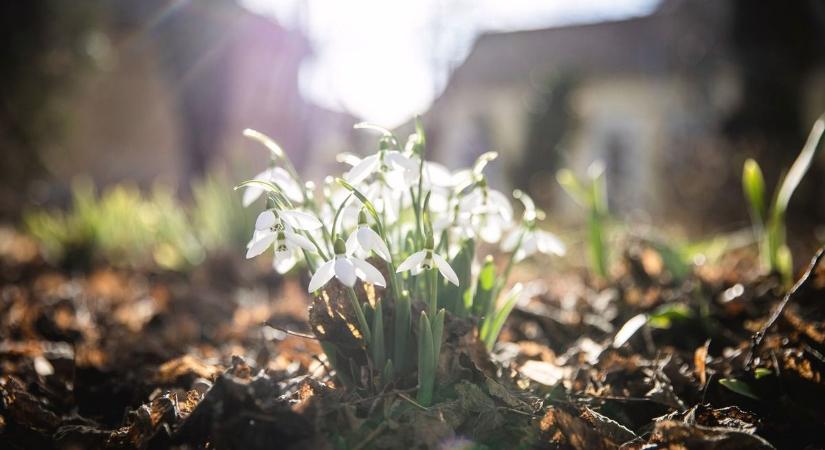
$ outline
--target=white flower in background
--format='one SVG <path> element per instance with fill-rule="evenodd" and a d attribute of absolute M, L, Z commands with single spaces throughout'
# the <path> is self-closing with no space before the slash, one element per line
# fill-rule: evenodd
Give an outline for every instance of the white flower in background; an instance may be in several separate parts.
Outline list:
<path fill-rule="evenodd" d="M 391 256 L 386 244 L 382 238 L 367 223 L 366 213 L 362 210 L 359 214 L 359 224 L 355 231 L 351 233 L 346 242 L 346 249 L 348 254 L 355 254 L 359 250 L 368 256 L 370 251 L 374 251 L 379 256 L 387 262 L 391 262 Z"/>
<path fill-rule="evenodd" d="M 408 200 L 405 196 L 405 190 L 397 190 L 380 180 L 376 180 L 367 186 L 364 190 L 364 194 L 373 204 L 378 212 L 385 216 L 387 222 L 393 223 L 399 219 L 401 209 L 408 205 Z M 356 203 L 359 207 L 363 205 L 356 199 Z"/>
<path fill-rule="evenodd" d="M 414 253 L 401 263 L 397 270 L 398 273 L 409 271 L 415 276 L 423 271 L 437 268 L 444 277 L 452 283 L 458 286 L 459 282 L 457 275 L 445 258 L 433 251 L 433 244 L 432 237 L 428 237 L 424 250 Z"/>
<path fill-rule="evenodd" d="M 292 178 L 286 170 L 280 167 L 273 167 L 262 172 L 256 175 L 253 179 L 272 183 L 279 187 L 287 198 L 294 202 L 300 203 L 303 202 L 303 192 L 299 183 Z M 264 189 L 257 186 L 251 185 L 246 187 L 243 196 L 242 203 L 245 208 L 253 203 L 264 193 Z"/>
<path fill-rule="evenodd" d="M 397 150 L 379 150 L 379 152 L 358 161 L 344 176 L 345 180 L 353 185 L 362 183 L 366 178 L 375 173 L 380 173 L 384 175 L 383 180 L 392 188 L 398 190 L 404 190 L 408 189 L 418 172 L 418 167 L 414 161 Z"/>
<path fill-rule="evenodd" d="M 358 277 L 365 282 L 384 287 L 386 286 L 386 282 L 380 271 L 370 264 L 362 259 L 352 256 L 346 255 L 346 244 L 339 237 L 334 244 L 335 254 L 333 258 L 325 262 L 316 270 L 311 279 L 307 290 L 311 293 L 323 287 L 334 277 L 336 278 L 347 287 L 353 287 Z"/>
<path fill-rule="evenodd" d="M 533 228 L 534 229 L 528 229 L 519 228 L 512 231 L 503 241 L 501 247 L 503 251 L 511 252 L 518 247 L 513 257 L 516 262 L 520 261 L 537 253 L 552 255 L 563 256 L 566 252 L 565 246 L 554 234 Z M 521 244 L 518 243 L 521 236 Z"/>
<path fill-rule="evenodd" d="M 491 243 L 499 242 L 505 230 L 510 227 L 513 217 L 513 212 L 511 204 L 505 195 L 498 191 L 488 188 L 482 178 L 478 187 L 462 198 L 459 205 L 460 213 L 469 214 L 471 222 L 479 237 L 486 242 Z"/>

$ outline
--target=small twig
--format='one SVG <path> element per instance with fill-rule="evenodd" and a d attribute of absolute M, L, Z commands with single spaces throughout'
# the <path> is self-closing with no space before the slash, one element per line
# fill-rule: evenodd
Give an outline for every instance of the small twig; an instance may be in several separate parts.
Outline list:
<path fill-rule="evenodd" d="M 825 247 L 821 247 L 812 259 L 807 270 L 792 288 L 784 297 L 760 331 L 754 334 L 752 338 L 751 349 L 746 364 L 746 369 L 750 372 L 755 353 L 761 345 L 769 328 L 771 328 L 782 314 L 788 302 L 804 287 L 805 287 L 821 261 L 825 255 Z"/>
<path fill-rule="evenodd" d="M 286 334 L 306 339 L 313 340 L 319 340 L 316 336 L 299 332 L 293 331 L 281 327 L 270 325 L 272 324 L 264 324 L 274 329 L 282 332 Z"/>
<path fill-rule="evenodd" d="M 403 393 L 398 393 L 399 396 L 424 411 L 428 411 L 429 409 L 420 404 L 405 394 Z"/>

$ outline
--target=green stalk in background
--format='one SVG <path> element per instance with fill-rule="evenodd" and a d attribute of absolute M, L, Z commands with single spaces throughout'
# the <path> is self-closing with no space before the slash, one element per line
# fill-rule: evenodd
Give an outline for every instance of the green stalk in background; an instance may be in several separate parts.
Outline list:
<path fill-rule="evenodd" d="M 605 222 L 608 216 L 607 197 L 604 165 L 597 161 L 590 165 L 588 172 L 589 183 L 582 183 L 569 169 L 563 169 L 558 172 L 556 177 L 558 182 L 562 187 L 575 202 L 587 210 L 587 223 L 588 233 L 587 238 L 589 259 L 592 271 L 604 280 L 608 278 L 608 258 L 605 240 Z"/>
<path fill-rule="evenodd" d="M 770 209 L 767 208 L 765 182 L 759 165 L 754 159 L 748 159 L 744 165 L 742 179 L 745 196 L 748 203 L 754 231 L 760 249 L 761 259 L 770 272 L 779 273 L 786 285 L 791 285 L 793 274 L 793 264 L 792 255 L 787 244 L 785 216 L 791 197 L 809 168 L 818 149 L 825 127 L 825 115 L 821 115 L 815 122 L 804 146 L 788 172 L 781 180 Z"/>

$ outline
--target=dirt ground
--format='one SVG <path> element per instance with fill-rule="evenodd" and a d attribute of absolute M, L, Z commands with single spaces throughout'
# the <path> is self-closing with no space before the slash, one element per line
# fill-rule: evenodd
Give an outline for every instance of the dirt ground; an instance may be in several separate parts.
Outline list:
<path fill-rule="evenodd" d="M 190 274 L 114 269 L 107 266 L 74 273 L 46 265 L 29 239 L 6 231 L 0 250 L 0 449 L 160 449 L 383 448 L 764 449 L 825 448 L 825 324 L 825 264 L 819 266 L 820 253 L 788 294 L 775 277 L 757 276 L 753 255 L 734 252 L 715 264 L 698 266 L 681 280 L 668 273 L 658 252 L 640 243 L 628 244 L 610 284 L 590 280 L 586 273 L 545 274 L 527 286 L 532 295 L 514 311 L 493 354 L 487 354 L 475 339 L 473 323 L 448 317 L 436 404 L 426 409 L 412 401 L 415 386 L 402 381 L 369 398 L 337 387 L 308 324 L 311 300 L 300 277 L 280 278 L 268 268 L 243 263 L 237 255 L 216 256 Z"/>

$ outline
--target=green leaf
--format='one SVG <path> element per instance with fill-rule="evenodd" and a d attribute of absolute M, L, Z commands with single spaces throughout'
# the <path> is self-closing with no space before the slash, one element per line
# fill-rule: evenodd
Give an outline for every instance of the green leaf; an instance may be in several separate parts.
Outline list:
<path fill-rule="evenodd" d="M 567 194 L 582 207 L 589 207 L 590 203 L 590 196 L 587 191 L 582 185 L 570 169 L 562 169 L 557 172 L 556 177 L 557 181 Z"/>
<path fill-rule="evenodd" d="M 748 200 L 752 217 L 755 223 L 757 223 L 760 229 L 766 218 L 765 184 L 763 175 L 760 167 L 754 159 L 749 159 L 745 161 L 742 178 L 743 188 L 747 200 Z"/>
<path fill-rule="evenodd" d="M 693 313 L 687 305 L 680 303 L 673 303 L 664 305 L 656 309 L 650 316 L 647 323 L 652 327 L 662 329 L 670 328 L 674 322 L 687 320 L 693 317 Z"/>
<path fill-rule="evenodd" d="M 408 353 L 408 342 L 411 331 L 411 314 L 410 301 L 409 297 L 405 295 L 401 295 L 395 302 L 394 333 L 394 346 L 393 357 L 396 369 L 401 373 L 407 368 L 410 357 Z"/>
<path fill-rule="evenodd" d="M 379 368 L 384 366 L 386 357 L 385 352 L 385 345 L 383 319 L 382 303 L 380 299 L 376 303 L 372 323 L 372 335 L 371 348 L 374 367 Z"/>
<path fill-rule="evenodd" d="M 441 349 L 444 326 L 445 315 L 445 311 L 442 307 L 437 313 L 432 323 L 432 327 L 433 349 L 434 347 L 433 356 L 434 366 L 437 367 Z"/>
<path fill-rule="evenodd" d="M 771 370 L 766 368 L 755 368 L 754 373 L 755 379 L 759 380 L 760 379 L 774 374 L 775 373 Z"/>
<path fill-rule="evenodd" d="M 422 311 L 419 321 L 418 338 L 418 384 L 417 401 L 426 407 L 431 404 L 434 385 L 435 372 L 434 355 L 434 344 L 430 322 L 425 312 Z"/>
<path fill-rule="evenodd" d="M 279 159 L 285 159 L 285 153 L 281 147 L 272 139 L 268 136 L 256 130 L 247 128 L 243 132 L 243 136 L 250 138 L 259 142 L 269 149 L 273 156 Z"/>
<path fill-rule="evenodd" d="M 376 124 L 368 122 L 359 122 L 352 127 L 355 129 L 367 129 L 380 132 L 383 136 L 388 137 L 394 137 L 393 133 L 389 130 Z"/>
<path fill-rule="evenodd" d="M 380 217 L 376 209 L 366 196 L 357 189 L 342 178 L 336 178 L 336 182 L 340 185 L 354 194 L 361 202 L 366 209 L 368 213 L 372 216 L 375 222 L 381 226 L 381 222 Z"/>
<path fill-rule="evenodd" d="M 492 350 L 507 318 L 514 308 L 520 298 L 523 291 L 523 286 L 521 283 L 517 283 L 505 296 L 504 305 L 495 313 L 494 318 L 485 337 L 485 344 L 489 352 Z"/>
<path fill-rule="evenodd" d="M 774 214 L 784 214 L 793 193 L 808 170 L 819 146 L 821 138 L 825 129 L 825 116 L 820 116 L 814 124 L 807 140 L 800 153 L 782 182 L 774 204 Z"/>
<path fill-rule="evenodd" d="M 753 391 L 749 385 L 735 378 L 724 378 L 719 380 L 719 384 L 734 392 L 739 394 L 756 400 L 760 400 L 759 398 Z"/>
<path fill-rule="evenodd" d="M 477 286 L 473 300 L 472 309 L 475 316 L 480 318 L 491 316 L 492 299 L 492 295 L 496 279 L 495 266 L 492 256 L 487 256 L 478 277 Z"/>
<path fill-rule="evenodd" d="M 776 258 L 776 269 L 779 273 L 785 286 L 790 286 L 793 281 L 793 257 L 789 247 L 786 244 L 779 247 Z"/>

